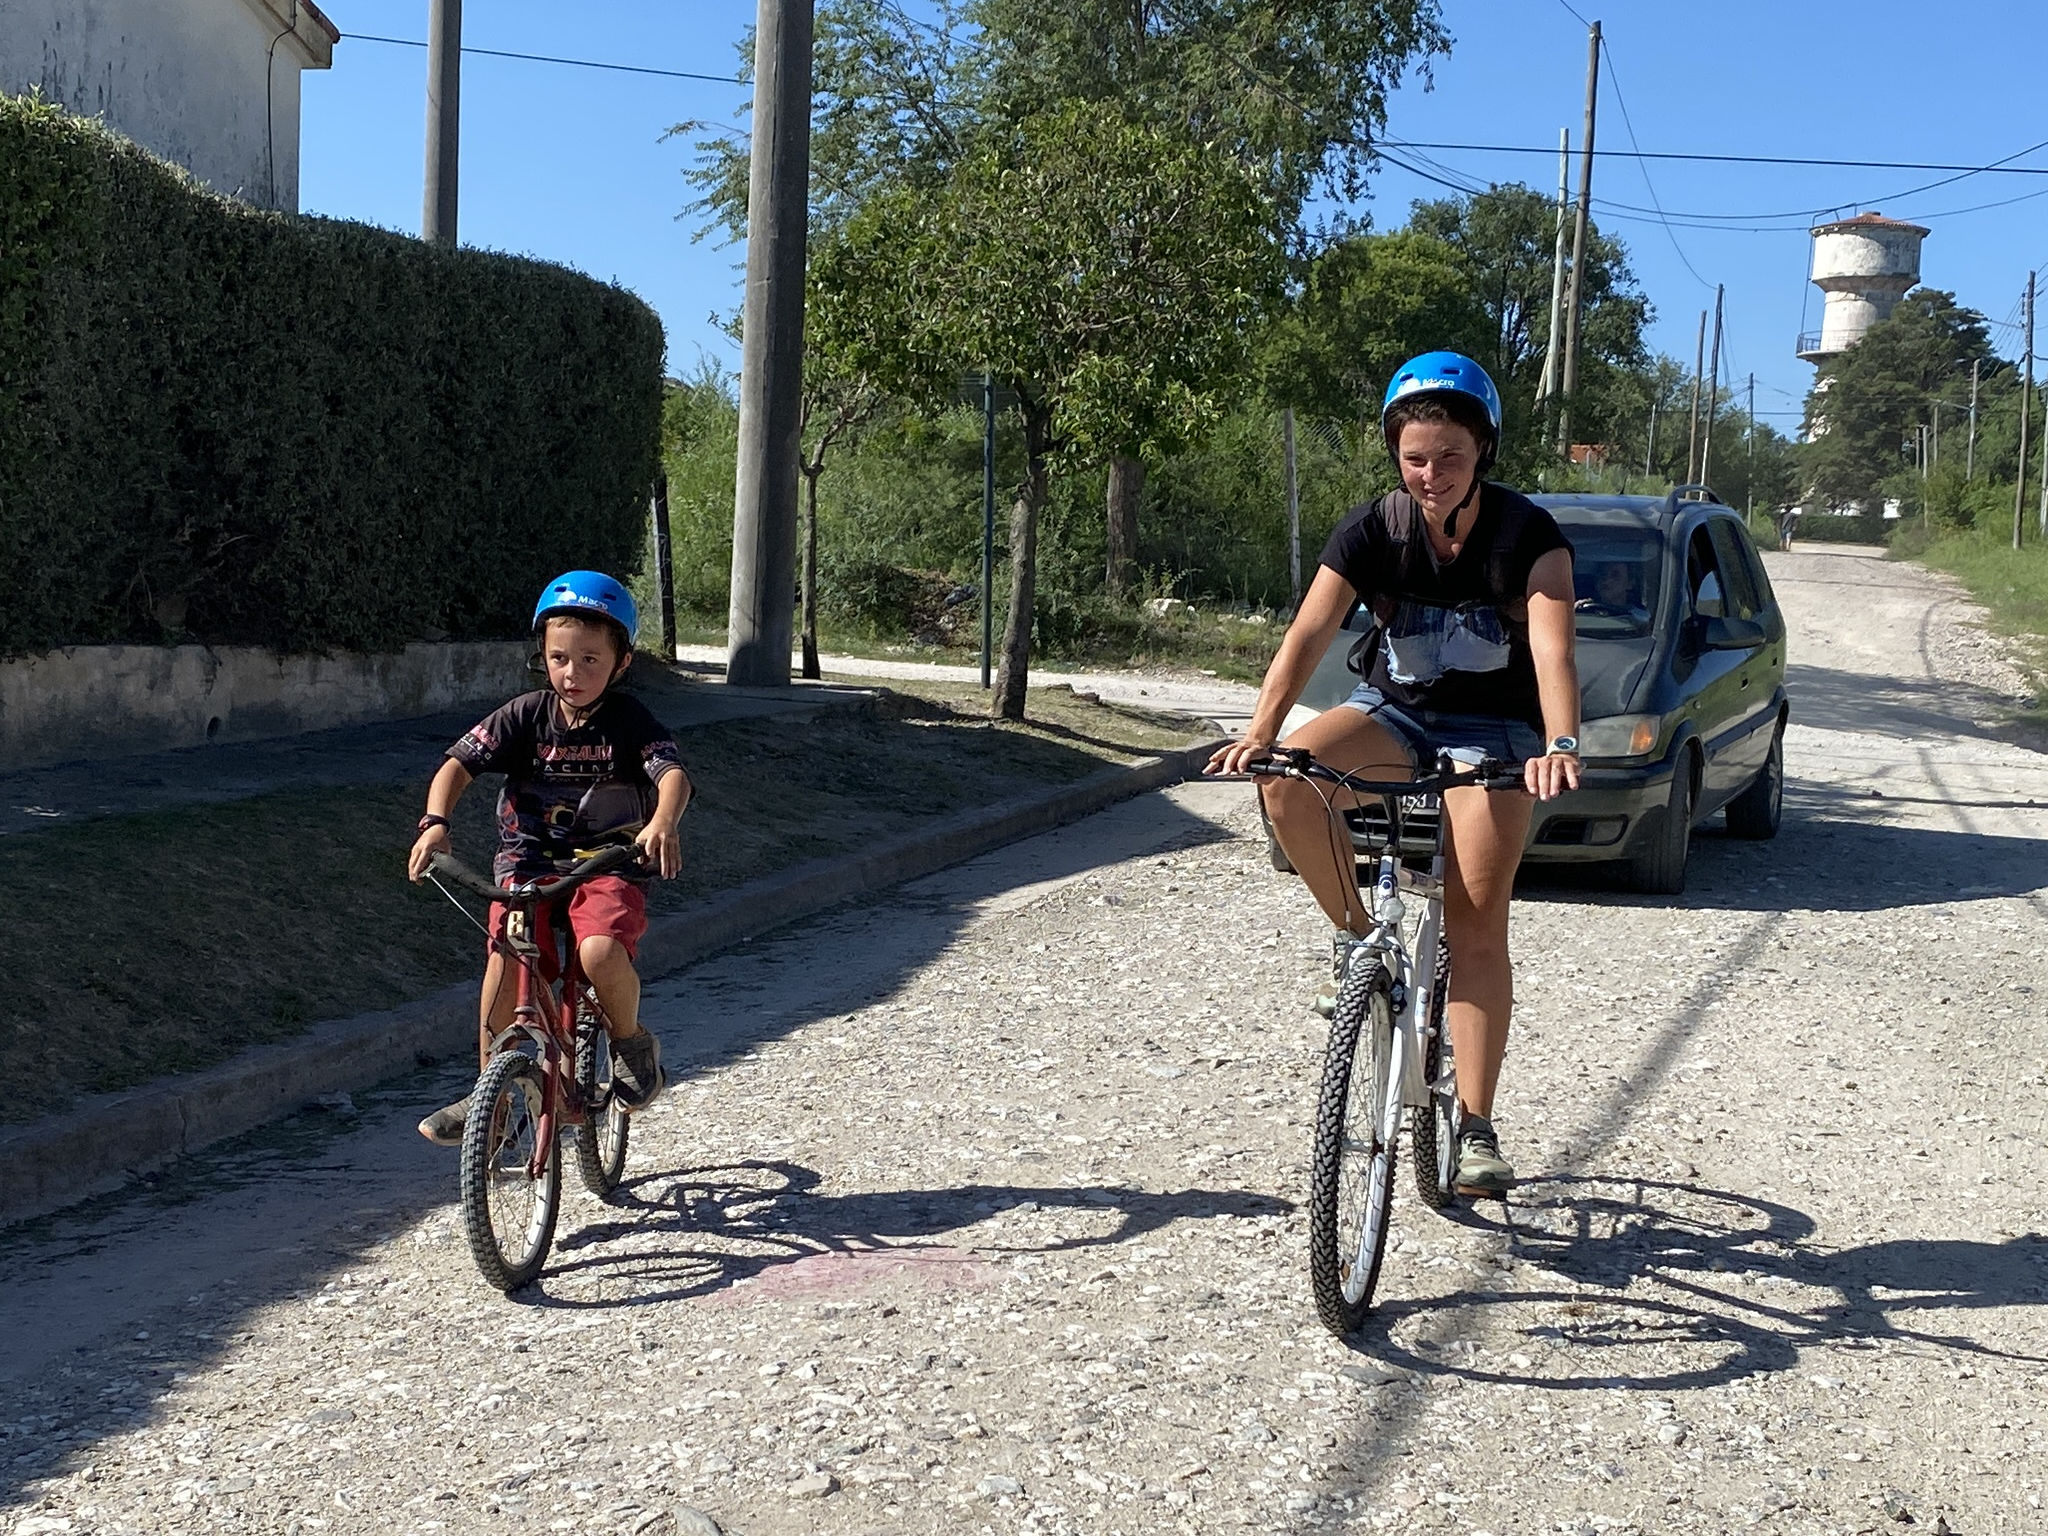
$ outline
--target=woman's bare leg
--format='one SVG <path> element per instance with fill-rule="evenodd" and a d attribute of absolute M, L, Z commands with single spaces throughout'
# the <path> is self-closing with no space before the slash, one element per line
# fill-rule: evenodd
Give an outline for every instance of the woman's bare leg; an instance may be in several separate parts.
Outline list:
<path fill-rule="evenodd" d="M 1508 1038 L 1513 999 L 1512 968 L 1509 947 L 1509 910 L 1513 884 L 1534 810 L 1534 801 L 1525 794 L 1460 788 L 1446 792 L 1442 801 L 1450 824 L 1446 860 L 1445 925 L 1452 956 L 1447 1019 L 1457 1063 L 1458 1096 L 1464 1113 L 1490 1118 Z"/>
<path fill-rule="evenodd" d="M 1349 808 L 1358 798 L 1324 783 L 1308 784 L 1290 779 L 1259 782 L 1277 840 L 1307 888 L 1334 925 L 1362 935 L 1371 922 L 1356 882 L 1356 862 L 1346 829 L 1333 824 L 1322 796 L 1329 795 L 1340 808 Z M 1412 778 L 1413 768 L 1405 749 L 1386 727 L 1362 711 L 1347 706 L 1327 710 L 1286 738 L 1285 746 L 1307 749 L 1319 761 L 1341 772 L 1361 771 L 1368 777 L 1391 779 Z"/>

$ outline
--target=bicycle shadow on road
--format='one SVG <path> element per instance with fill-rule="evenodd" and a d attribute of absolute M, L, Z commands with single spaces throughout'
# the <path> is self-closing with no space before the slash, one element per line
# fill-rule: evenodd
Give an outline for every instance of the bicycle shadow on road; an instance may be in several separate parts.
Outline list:
<path fill-rule="evenodd" d="M 1199 1189 L 1156 1192 L 1118 1186 L 1042 1186 L 972 1183 L 946 1188 L 821 1193 L 822 1175 L 800 1163 L 748 1160 L 647 1176 L 621 1185 L 614 1203 L 624 1212 L 611 1221 L 586 1224 L 560 1238 L 542 1280 L 511 1297 L 524 1305 L 570 1309 L 634 1308 L 715 1296 L 758 1281 L 764 1293 L 822 1299 L 997 1283 L 996 1263 L 1023 1255 L 1058 1256 L 1134 1242 L 1178 1221 L 1285 1215 L 1292 1203 L 1254 1192 Z"/>
<path fill-rule="evenodd" d="M 1764 1198 L 1667 1181 L 1561 1176 L 1527 1181 L 1500 1217 L 1461 1211 L 1463 1223 L 1505 1234 L 1524 1265 L 1562 1282 L 1390 1301 L 1380 1308 L 1356 1346 L 1382 1366 L 1485 1383 L 1510 1383 L 1556 1391 L 1621 1388 L 1670 1392 L 1708 1387 L 1797 1368 L 1805 1349 L 1830 1345 L 1865 1349 L 1896 1342 L 1957 1355 L 2048 1364 L 2048 1358 L 1943 1329 L 1943 1317 L 2040 1304 L 2048 1297 L 2048 1235 L 2030 1234 L 2000 1242 L 1948 1238 L 1894 1239 L 1833 1250 L 1814 1243 L 1815 1221 L 1797 1208 Z M 1481 1363 L 1439 1326 L 1430 1331 L 1445 1341 L 1398 1343 L 1395 1334 L 1410 1316 L 1442 1320 L 1477 1306 L 1512 1322 L 1522 1348 Z M 1639 1280 L 1662 1290 L 1645 1294 Z"/>

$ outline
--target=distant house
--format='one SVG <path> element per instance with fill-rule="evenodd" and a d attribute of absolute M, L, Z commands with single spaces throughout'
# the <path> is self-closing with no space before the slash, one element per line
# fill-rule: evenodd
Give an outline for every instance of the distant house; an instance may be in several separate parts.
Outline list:
<path fill-rule="evenodd" d="M 328 68 L 341 33 L 310 0 L 5 0 L 0 5 L 0 91 L 21 95 L 35 91 L 78 115 L 97 116 L 153 153 L 184 166 L 214 189 L 263 207 L 298 209 L 301 71 Z"/>

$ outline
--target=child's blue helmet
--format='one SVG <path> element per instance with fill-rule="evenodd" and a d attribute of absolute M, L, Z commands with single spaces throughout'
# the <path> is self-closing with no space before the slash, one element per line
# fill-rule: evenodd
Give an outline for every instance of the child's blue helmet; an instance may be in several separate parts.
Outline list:
<path fill-rule="evenodd" d="M 637 606 L 623 585 L 604 573 L 587 570 L 566 572 L 547 585 L 536 604 L 532 624 L 537 634 L 548 618 L 557 616 L 596 617 L 607 619 L 619 625 L 625 633 L 629 648 L 637 637 Z"/>

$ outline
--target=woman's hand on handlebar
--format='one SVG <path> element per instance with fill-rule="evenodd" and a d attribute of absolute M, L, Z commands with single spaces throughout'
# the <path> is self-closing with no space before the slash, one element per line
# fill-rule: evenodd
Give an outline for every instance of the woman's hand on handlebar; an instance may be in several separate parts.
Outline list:
<path fill-rule="evenodd" d="M 1523 766 L 1526 791 L 1540 801 L 1548 801 L 1579 787 L 1581 764 L 1578 756 L 1568 753 L 1551 753 L 1528 758 Z"/>
<path fill-rule="evenodd" d="M 1271 756 L 1276 744 L 1273 740 L 1249 735 L 1244 738 L 1226 743 L 1214 752 L 1205 770 L 1208 775 L 1244 773 L 1250 764 Z"/>
<path fill-rule="evenodd" d="M 435 825 L 420 833 L 410 852 L 408 863 L 408 879 L 414 883 L 420 883 L 426 876 L 429 863 L 435 853 L 448 851 L 451 845 L 447 826 Z"/>

